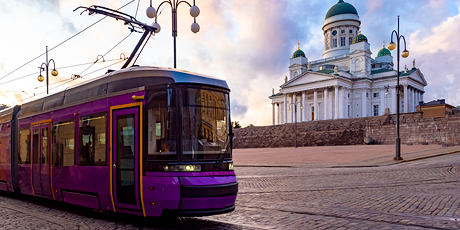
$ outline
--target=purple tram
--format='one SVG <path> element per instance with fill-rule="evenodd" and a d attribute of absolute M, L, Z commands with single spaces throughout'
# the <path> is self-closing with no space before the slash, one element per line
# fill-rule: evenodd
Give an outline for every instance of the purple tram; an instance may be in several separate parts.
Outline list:
<path fill-rule="evenodd" d="M 116 71 L 110 71 L 103 76 L 59 93 L 0 112 L 0 190 L 47 198 L 96 209 L 145 216 L 201 216 L 219 214 L 234 211 L 238 187 L 232 161 L 232 132 L 230 122 L 229 89 L 225 81 L 189 72 L 166 68 L 136 66 Z"/>

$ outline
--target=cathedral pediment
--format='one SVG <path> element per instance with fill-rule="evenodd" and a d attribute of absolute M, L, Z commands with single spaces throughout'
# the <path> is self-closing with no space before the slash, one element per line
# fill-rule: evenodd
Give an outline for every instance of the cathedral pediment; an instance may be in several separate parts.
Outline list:
<path fill-rule="evenodd" d="M 309 71 L 306 72 L 292 79 L 280 86 L 282 88 L 286 88 L 295 86 L 299 85 L 303 85 L 312 83 L 330 80 L 336 79 L 339 76 Z"/>
<path fill-rule="evenodd" d="M 417 70 L 412 73 L 409 77 L 414 80 L 419 82 L 425 85 L 426 87 L 427 83 L 427 82 L 425 78 L 424 77 L 424 76 L 418 68 Z"/>

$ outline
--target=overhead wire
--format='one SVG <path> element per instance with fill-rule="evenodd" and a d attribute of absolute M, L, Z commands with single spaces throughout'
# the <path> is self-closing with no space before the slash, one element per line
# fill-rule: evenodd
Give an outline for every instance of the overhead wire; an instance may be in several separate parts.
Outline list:
<path fill-rule="evenodd" d="M 30 74 L 17 78 L 1 83 L 0 85 L 2 85 L 15 81 L 20 80 L 27 77 L 39 74 L 39 72 L 35 72 L 35 73 Z M 73 65 L 62 67 L 57 68 L 60 69 L 58 70 L 69 68 L 81 66 L 93 64 L 96 62 L 88 62 L 90 63 L 85 63 Z M 125 59 L 119 58 L 118 59 L 114 59 L 106 60 L 103 62 L 99 62 L 95 63 L 98 64 L 106 62 L 109 62 L 123 60 Z"/>
<path fill-rule="evenodd" d="M 11 106 L 16 104 L 27 100 L 42 94 L 46 93 L 46 91 L 44 91 L 39 93 L 38 93 L 24 99 L 17 101 L 13 103 L 8 104 L 8 106 Z M 63 81 L 53 83 L 53 84 L 57 84 L 58 83 L 63 82 L 63 83 L 55 87 L 49 89 L 49 91 L 50 91 L 57 88 L 61 87 L 61 86 L 66 84 L 72 81 L 76 80 L 78 79 L 68 79 L 64 80 L 61 80 Z M 87 74 L 83 77 L 85 77 L 96 72 L 101 70 L 112 66 L 120 63 L 126 60 L 120 60 L 120 61 L 110 65 L 104 67 Z M 42 86 L 38 87 L 36 88 L 39 88 L 44 87 Z"/>
<path fill-rule="evenodd" d="M 115 48 L 128 38 L 133 32 L 131 31 L 128 35 L 119 42 L 107 52 L 103 55 L 101 56 L 104 57 Z M 94 63 L 81 72 L 79 75 L 81 75 L 95 64 L 97 63 L 99 59 L 97 59 Z"/>
<path fill-rule="evenodd" d="M 105 16 L 89 26 L 84 29 L 80 31 L 76 34 L 67 39 L 55 46 L 48 50 L 48 52 L 49 52 L 60 46 L 66 42 L 77 36 L 85 31 L 91 27 L 95 25 L 106 18 L 108 17 L 106 16 Z M 1 80 L 5 78 L 13 73 L 27 65 L 41 57 L 47 53 L 45 52 L 28 62 L 27 62 L 14 70 L 11 72 L 2 77 L 0 77 L 0 81 Z M 136 0 L 133 0 L 131 1 L 116 10 L 119 10 L 123 8 L 131 3 L 135 1 Z M 2 84 L 1 82 L 0 85 Z"/>
<path fill-rule="evenodd" d="M 135 17 L 133 18 L 137 18 L 137 15 L 140 3 L 140 0 L 138 0 L 138 4 L 136 10 Z"/>

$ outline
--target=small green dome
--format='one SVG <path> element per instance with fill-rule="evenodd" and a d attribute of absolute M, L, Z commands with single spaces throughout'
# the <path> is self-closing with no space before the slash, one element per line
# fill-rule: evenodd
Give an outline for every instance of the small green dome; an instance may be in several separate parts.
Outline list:
<path fill-rule="evenodd" d="M 298 50 L 297 50 L 293 53 L 292 58 L 303 57 L 305 58 L 306 57 L 305 53 L 301 50 L 300 49 L 300 45 L 298 42 Z"/>
<path fill-rule="evenodd" d="M 378 53 L 377 57 L 386 56 L 391 56 L 391 51 L 389 49 L 385 48 L 385 44 L 384 42 L 383 47 Z"/>
<path fill-rule="evenodd" d="M 306 57 L 304 52 L 303 51 L 299 49 L 300 50 L 295 51 L 292 57 L 292 58 L 301 57 Z"/>
<path fill-rule="evenodd" d="M 343 1 L 344 0 L 339 0 L 339 2 L 330 8 L 326 15 L 325 19 L 327 19 L 334 16 L 344 14 L 353 14 L 358 15 L 356 8 L 352 5 Z"/>
<path fill-rule="evenodd" d="M 360 30 L 358 35 L 354 37 L 352 44 L 353 44 L 365 41 L 366 42 L 368 42 L 368 40 L 366 36 L 360 33 L 362 32 Z"/>

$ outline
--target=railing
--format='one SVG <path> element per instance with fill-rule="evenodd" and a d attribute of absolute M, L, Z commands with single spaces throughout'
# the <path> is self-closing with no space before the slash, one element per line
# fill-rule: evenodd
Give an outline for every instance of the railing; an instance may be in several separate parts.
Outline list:
<path fill-rule="evenodd" d="M 316 64 L 329 61 L 334 60 L 340 59 L 343 58 L 349 57 L 349 54 L 343 54 L 345 55 L 341 55 L 328 58 L 318 60 L 310 62 L 312 63 L 310 64 Z"/>

